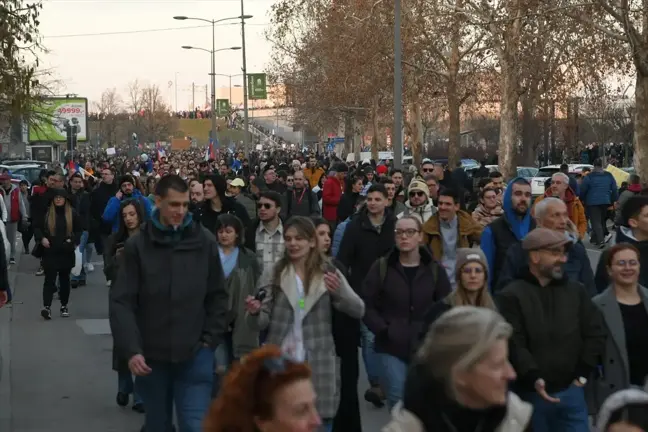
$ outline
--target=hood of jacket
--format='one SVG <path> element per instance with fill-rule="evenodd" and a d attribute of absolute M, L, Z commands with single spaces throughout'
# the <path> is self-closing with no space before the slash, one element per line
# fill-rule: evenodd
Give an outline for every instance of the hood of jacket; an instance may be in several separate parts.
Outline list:
<path fill-rule="evenodd" d="M 489 217 L 498 217 L 502 215 L 503 214 L 503 210 L 498 204 L 494 209 L 490 210 L 487 210 L 482 203 L 478 204 L 474 211 L 475 214 L 476 212 L 479 216 L 484 218 Z"/>
<path fill-rule="evenodd" d="M 529 182 L 523 177 L 517 177 L 509 182 L 504 193 L 503 202 L 502 204 L 504 212 L 504 216 L 509 224 L 512 231 L 518 240 L 521 240 L 529 231 L 531 223 L 531 212 L 532 202 L 529 203 L 529 207 L 524 215 L 521 219 L 512 207 L 512 197 L 513 189 L 512 185 L 517 182 L 522 181 L 531 186 Z"/>
<path fill-rule="evenodd" d="M 193 224 L 193 218 L 191 212 L 187 212 L 182 224 L 177 227 L 163 225 L 160 220 L 160 216 L 159 209 L 155 208 L 152 213 L 150 220 L 146 229 L 154 242 L 163 245 L 172 246 L 181 242 L 185 243 L 188 247 L 189 245 L 196 246 L 195 242 L 199 237 L 196 230 L 203 230 L 202 226 L 198 224 Z"/>

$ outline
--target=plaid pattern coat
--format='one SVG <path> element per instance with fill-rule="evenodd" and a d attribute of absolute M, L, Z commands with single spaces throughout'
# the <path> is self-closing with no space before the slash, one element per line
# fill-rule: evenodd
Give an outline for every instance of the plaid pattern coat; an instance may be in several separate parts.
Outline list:
<path fill-rule="evenodd" d="M 342 274 L 338 271 L 341 285 L 335 294 L 330 294 L 326 288 L 321 275 L 315 277 L 304 300 L 304 316 L 302 321 L 303 341 L 306 354 L 306 360 L 312 369 L 312 380 L 317 396 L 317 408 L 321 418 L 330 419 L 336 415 L 340 397 L 340 360 L 336 357 L 332 329 L 331 306 L 353 318 L 360 319 L 364 313 L 364 303 L 352 289 Z M 299 297 L 297 292 L 294 268 L 290 264 L 282 273 L 279 286 L 272 286 L 274 269 L 265 270 L 258 285 L 267 289 L 267 294 L 263 302 L 261 310 L 257 315 L 247 315 L 248 325 L 260 331 L 269 329 L 266 343 L 280 346 L 293 327 L 295 312 L 299 306 Z"/>

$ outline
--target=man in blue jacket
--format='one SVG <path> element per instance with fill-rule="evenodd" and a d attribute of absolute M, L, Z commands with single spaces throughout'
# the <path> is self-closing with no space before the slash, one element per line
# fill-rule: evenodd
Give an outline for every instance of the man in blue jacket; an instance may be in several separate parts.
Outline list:
<path fill-rule="evenodd" d="M 602 160 L 599 158 L 594 161 L 594 170 L 588 175 L 583 180 L 580 187 L 580 199 L 584 204 L 586 208 L 586 213 L 591 222 L 592 230 L 590 237 L 590 242 L 603 248 L 605 247 L 605 243 L 611 238 L 606 226 L 607 214 L 608 209 L 618 198 L 618 194 L 616 181 L 611 173 L 603 170 L 602 165 Z"/>
<path fill-rule="evenodd" d="M 140 191 L 134 187 L 136 183 L 134 179 L 131 175 L 123 175 L 120 180 L 119 189 L 115 195 L 108 202 L 103 214 L 103 220 L 107 223 L 111 224 L 113 233 L 119 229 L 120 219 L 119 209 L 122 201 L 126 199 L 137 199 L 145 212 L 146 219 L 149 220 L 152 210 L 152 206 L 150 201 L 142 195 Z"/>
<path fill-rule="evenodd" d="M 520 243 L 527 233 L 535 228 L 535 223 L 530 214 L 532 196 L 530 183 L 522 177 L 517 177 L 510 182 L 505 190 L 502 204 L 504 212 L 503 216 L 486 226 L 482 233 L 480 245 L 488 261 L 490 279 L 489 283 L 492 290 L 498 287 L 499 274 L 505 261 L 508 249 L 515 245 Z"/>

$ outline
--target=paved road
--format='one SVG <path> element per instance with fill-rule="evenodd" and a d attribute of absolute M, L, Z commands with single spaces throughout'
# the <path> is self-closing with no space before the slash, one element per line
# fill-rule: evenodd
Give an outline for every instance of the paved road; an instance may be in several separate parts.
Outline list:
<path fill-rule="evenodd" d="M 34 276 L 38 262 L 30 256 L 23 255 L 10 272 L 10 281 L 15 291 L 13 307 L 0 308 L 0 355 L 2 359 L 0 370 L 0 431 L 23 432 L 137 432 L 142 423 L 142 416 L 117 406 L 114 400 L 116 392 L 116 375 L 111 369 L 112 340 L 108 323 L 107 292 L 100 266 L 90 275 L 88 286 L 73 291 L 70 303 L 71 319 L 57 318 L 56 301 L 53 321 L 45 322 L 40 318 L 42 277 Z M 379 410 L 364 401 L 360 395 L 364 431 L 376 432 L 389 420 L 386 408 Z M 363 368 L 358 392 L 362 394 L 368 386 Z M 595 265 L 600 252 L 590 249 L 590 259 Z"/>

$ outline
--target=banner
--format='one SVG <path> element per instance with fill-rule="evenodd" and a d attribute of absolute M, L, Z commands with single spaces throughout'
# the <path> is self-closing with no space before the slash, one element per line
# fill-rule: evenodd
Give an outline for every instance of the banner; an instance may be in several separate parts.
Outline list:
<path fill-rule="evenodd" d="M 29 142 L 42 141 L 67 142 L 67 126 L 77 126 L 77 142 L 84 142 L 88 140 L 87 117 L 87 107 L 88 103 L 87 98 L 46 98 L 41 103 L 34 106 L 29 126 L 28 135 Z"/>
<path fill-rule="evenodd" d="M 252 100 L 267 99 L 266 77 L 266 73 L 259 73 L 255 74 L 247 74 L 248 82 L 248 99 Z"/>
<path fill-rule="evenodd" d="M 217 99 L 216 102 L 216 112 L 218 116 L 227 116 L 229 113 L 230 108 L 229 101 L 228 99 Z"/>

